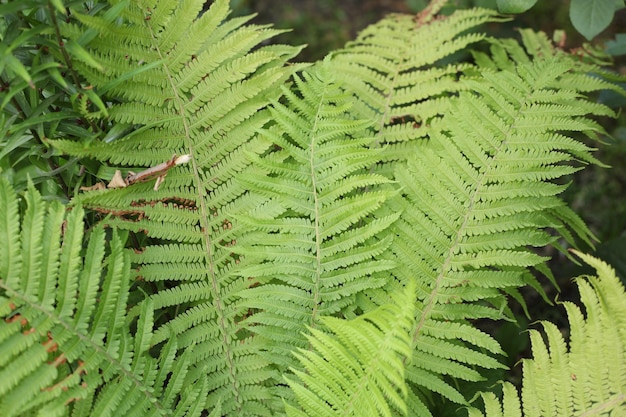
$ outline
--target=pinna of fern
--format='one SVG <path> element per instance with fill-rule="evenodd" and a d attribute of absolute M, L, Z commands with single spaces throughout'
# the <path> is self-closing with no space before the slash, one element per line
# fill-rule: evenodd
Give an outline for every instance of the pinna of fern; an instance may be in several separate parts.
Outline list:
<path fill-rule="evenodd" d="M 480 75 L 464 78 L 467 89 L 448 102 L 448 110 L 442 119 L 433 124 L 429 142 L 417 148 L 405 166 L 397 166 L 395 179 L 402 187 L 402 197 L 392 202 L 402 215 L 392 228 L 396 235 L 391 248 L 400 265 L 394 271 L 400 281 L 417 279 L 417 320 L 412 332 L 413 357 L 406 374 L 411 386 L 408 399 L 411 414 L 427 414 L 426 398 L 434 391 L 451 401 L 466 404 L 466 399 L 448 382 L 450 377 L 470 381 L 482 380 L 481 368 L 501 367 L 489 354 L 501 353 L 499 346 L 491 337 L 475 328 L 468 319 L 504 318 L 507 295 L 521 300 L 516 288 L 530 284 L 541 292 L 541 286 L 533 274 L 536 270 L 551 276 L 544 259 L 531 249 L 551 244 L 561 249 L 558 236 L 575 245 L 572 232 L 588 242 L 592 235 L 581 220 L 557 195 L 566 187 L 554 181 L 579 169 L 578 161 L 596 163 L 590 148 L 566 134 L 576 132 L 592 137 L 602 129 L 589 116 L 612 116 L 611 110 L 584 97 L 584 92 L 612 88 L 609 83 L 588 73 L 590 66 L 557 51 L 532 58 L 532 43 L 526 42 L 529 54 L 519 46 L 495 41 L 493 59 L 512 62 L 505 68 L 485 68 Z M 535 40 L 542 36 L 527 34 L 527 38 Z"/>
<path fill-rule="evenodd" d="M 381 256 L 391 244 L 391 236 L 376 238 L 399 217 L 395 213 L 377 217 L 373 215 L 394 193 L 386 177 L 367 171 L 377 162 L 380 151 L 369 148 L 372 138 L 368 133 L 368 123 L 350 117 L 351 99 L 334 80 L 329 60 L 295 77 L 295 91 L 284 89 L 285 103 L 274 102 L 271 108 L 274 124 L 259 135 L 273 144 L 274 150 L 262 157 L 255 158 L 254 169 L 240 179 L 251 192 L 266 199 L 247 215 L 238 217 L 253 230 L 241 240 L 237 250 L 244 254 L 250 265 L 237 271 L 245 277 L 254 277 L 254 285 L 239 294 L 252 313 L 243 323 L 259 338 L 266 340 L 265 354 L 282 374 L 295 365 L 293 350 L 307 347 L 306 328 L 324 328 L 321 318 L 327 316 L 352 316 L 360 311 L 355 296 L 362 291 L 383 286 L 388 272 L 396 263 Z M 285 384 L 279 378 L 277 385 Z"/>
<path fill-rule="evenodd" d="M 550 322 L 542 322 L 546 341 L 538 330 L 530 330 L 533 359 L 522 359 L 523 374 L 521 398 L 513 385 L 505 381 L 502 386 L 503 399 L 498 399 L 494 393 L 481 393 L 485 413 L 475 408 L 470 408 L 470 417 L 485 416 L 489 417 L 603 415 L 622 415 L 626 405 L 626 309 L 624 288 L 613 269 L 601 260 L 579 252 L 575 252 L 578 257 L 597 270 L 597 276 L 580 277 L 576 280 L 586 312 L 586 317 L 574 302 L 563 302 L 569 321 L 569 343 L 566 342 L 559 328 Z"/>
<path fill-rule="evenodd" d="M 24 215 L 20 215 L 18 196 L 3 177 L 0 181 L 0 210 L 3 214 L 0 230 L 0 238 L 4 243 L 0 252 L 0 395 L 0 415 L 8 417 L 32 414 L 51 416 L 99 416 L 122 415 L 129 416 L 164 415 L 199 416 L 204 409 L 196 401 L 206 394 L 206 377 L 195 378 L 189 374 L 191 350 L 180 352 L 174 337 L 156 351 L 150 351 L 154 311 L 150 299 L 141 304 L 138 321 L 125 316 L 130 280 L 129 258 L 117 233 L 113 232 L 108 240 L 110 248 L 105 247 L 105 229 L 98 227 L 91 230 L 87 247 L 83 250 L 84 231 L 83 210 L 79 205 L 66 215 L 64 206 L 57 202 L 45 203 L 31 184 L 23 197 L 27 205 Z M 191 390 L 181 391 L 184 385 L 194 386 Z M 136 328 L 134 336 L 128 332 L 131 326 Z"/>
<path fill-rule="evenodd" d="M 321 319 L 330 333 L 311 328 L 308 338 L 312 350 L 299 349 L 294 353 L 305 370 L 292 369 L 302 382 L 287 378 L 301 408 L 287 405 L 287 415 L 291 417 L 317 416 L 322 417 L 373 416 L 390 416 L 407 415 L 406 397 L 407 387 L 404 375 L 407 360 L 411 357 L 411 347 L 410 332 L 415 320 L 414 303 L 415 282 L 410 282 L 407 287 L 392 295 L 390 302 L 349 321 L 333 317 L 325 317 Z"/>
<path fill-rule="evenodd" d="M 148 182 L 117 189 L 85 192 L 74 201 L 105 215 L 104 222 L 110 226 L 152 238 L 130 255 L 137 280 L 149 293 L 155 309 L 156 328 L 151 344 L 159 346 L 175 334 L 181 348 L 194 346 L 190 361 L 198 365 L 197 372 L 206 371 L 209 384 L 206 406 L 209 410 L 221 403 L 222 414 L 269 415 L 273 413 L 269 386 L 265 382 L 273 374 L 267 363 L 256 355 L 260 348 L 238 322 L 247 311 L 239 302 L 237 294 L 251 284 L 247 278 L 232 272 L 247 262 L 233 250 L 245 230 L 233 215 L 257 206 L 262 200 L 249 194 L 237 179 L 249 168 L 251 155 L 264 153 L 269 143 L 254 137 L 271 116 L 265 109 L 271 98 L 278 98 L 280 91 L 277 87 L 301 66 L 284 66 L 301 48 L 281 45 L 264 45 L 265 41 L 281 32 L 266 26 L 247 24 L 250 17 L 227 18 L 229 1 L 215 0 L 205 12 L 203 0 L 144 0 L 124 2 L 111 1 L 113 8 L 125 3 L 117 18 L 74 11 L 80 24 L 64 26 L 65 35 L 85 40 L 85 47 L 104 67 L 105 71 L 78 62 L 76 67 L 110 105 L 107 122 L 130 129 L 130 134 L 112 141 L 94 141 L 88 144 L 54 140 L 53 145 L 71 155 L 96 158 L 126 172 L 137 171 L 171 160 L 173 155 L 189 155 L 190 163 L 168 170 L 166 180 L 157 187 Z M 159 314 L 173 307 L 176 315 Z"/>
<path fill-rule="evenodd" d="M 468 87 L 458 81 L 459 76 L 472 67 L 471 63 L 455 58 L 486 37 L 478 28 L 485 23 L 506 20 L 492 10 L 475 8 L 466 10 L 458 10 L 449 16 L 434 16 L 427 14 L 435 11 L 427 9 L 417 16 L 411 15 L 392 14 L 363 30 L 354 41 L 348 42 L 345 47 L 331 54 L 337 77 L 344 89 L 354 95 L 353 113 L 358 117 L 372 121 L 372 128 L 378 146 L 386 145 L 380 160 L 391 162 L 388 175 L 392 174 L 394 161 L 404 161 L 419 141 L 427 138 L 431 122 L 445 113 L 447 109 L 447 97 Z"/>

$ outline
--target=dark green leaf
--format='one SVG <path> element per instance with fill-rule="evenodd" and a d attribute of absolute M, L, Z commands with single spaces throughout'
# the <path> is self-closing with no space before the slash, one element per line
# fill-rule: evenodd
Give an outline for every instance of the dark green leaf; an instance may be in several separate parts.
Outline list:
<path fill-rule="evenodd" d="M 614 56 L 621 55 L 626 55 L 626 33 L 617 34 L 615 40 L 613 40 L 606 42 L 606 52 Z"/>
<path fill-rule="evenodd" d="M 615 0 L 572 0 L 570 8 L 570 18 L 577 31 L 590 40 L 604 30 L 612 21 L 615 10 Z"/>
<path fill-rule="evenodd" d="M 497 4 L 499 12 L 506 13 L 515 14 L 522 13 L 528 10 L 534 6 L 537 0 L 497 0 Z"/>

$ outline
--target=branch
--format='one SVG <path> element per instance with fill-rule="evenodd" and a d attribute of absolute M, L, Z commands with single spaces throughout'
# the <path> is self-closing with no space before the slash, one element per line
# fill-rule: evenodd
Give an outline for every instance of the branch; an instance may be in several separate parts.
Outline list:
<path fill-rule="evenodd" d="M 421 26 L 426 24 L 441 10 L 448 0 L 432 0 L 427 7 L 416 15 L 415 20 L 418 26 Z"/>
<path fill-rule="evenodd" d="M 174 155 L 170 160 L 149 168 L 138 173 L 129 172 L 125 179 L 123 178 L 120 170 L 116 170 L 115 174 L 109 183 L 105 188 L 122 188 L 136 183 L 148 181 L 152 179 L 156 179 L 154 190 L 158 190 L 159 186 L 163 181 L 168 171 L 175 166 L 184 164 L 190 161 L 191 157 L 190 155 L 184 155 L 178 156 Z M 87 191 L 104 189 L 105 187 L 102 182 L 90 187 L 81 187 L 81 191 Z"/>

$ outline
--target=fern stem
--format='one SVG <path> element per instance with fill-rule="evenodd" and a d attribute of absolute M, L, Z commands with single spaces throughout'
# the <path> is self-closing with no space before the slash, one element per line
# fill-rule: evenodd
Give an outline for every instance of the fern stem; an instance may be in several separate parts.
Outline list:
<path fill-rule="evenodd" d="M 228 373 L 231 384 L 232 395 L 236 406 L 236 414 L 242 413 L 243 401 L 237 378 L 237 372 L 234 362 L 233 342 L 229 336 L 228 327 L 228 320 L 225 307 L 220 292 L 220 286 L 213 261 L 213 244 L 210 234 L 210 227 L 207 220 L 211 215 L 207 206 L 207 191 L 199 174 L 200 170 L 193 145 L 190 141 L 191 135 L 191 129 L 188 118 L 184 117 L 186 113 L 184 100 L 176 86 L 173 75 L 169 67 L 164 63 L 163 68 L 167 76 L 167 81 L 173 93 L 176 107 L 181 117 L 185 135 L 185 144 L 192 168 L 193 178 L 198 195 L 199 209 L 201 213 L 200 217 L 200 226 L 205 249 L 205 260 L 212 290 L 213 302 L 222 339 L 222 345 L 225 351 Z M 167 62 L 158 41 L 149 19 L 144 21 L 152 39 L 154 48 L 163 62 Z"/>
<path fill-rule="evenodd" d="M 418 25 L 421 26 L 426 24 L 431 21 L 434 16 L 441 10 L 448 0 L 431 0 L 427 7 L 417 14 L 415 19 Z"/>
<path fill-rule="evenodd" d="M 315 228 L 316 272 L 313 299 L 313 306 L 309 326 L 314 329 L 320 300 L 320 293 L 319 289 L 321 285 L 321 247 L 320 224 L 320 207 L 319 196 L 317 190 L 316 174 L 314 161 L 315 155 L 315 137 L 318 127 L 319 116 L 321 113 L 322 107 L 325 102 L 324 99 L 326 88 L 320 95 L 315 121 L 311 130 L 313 137 L 311 138 L 310 167 L 312 191 L 314 199 L 315 215 L 314 214 Z"/>
<path fill-rule="evenodd" d="M 513 122 L 503 134 L 506 137 L 500 142 L 499 146 L 495 151 L 476 181 L 476 185 L 470 196 L 467 208 L 464 214 L 462 223 L 458 229 L 453 241 L 449 248 L 447 255 L 441 267 L 441 270 L 436 279 L 428 300 L 424 304 L 424 309 L 416 326 L 412 339 L 412 346 L 415 347 L 422 328 L 427 320 L 430 316 L 430 312 L 435 306 L 435 299 L 444 279 L 449 271 L 450 265 L 458 247 L 459 242 L 465 234 L 466 227 L 471 214 L 479 198 L 481 190 L 485 183 L 485 178 L 490 171 L 497 157 L 501 152 L 507 141 L 514 126 Z M 521 115 L 519 108 L 513 120 L 515 120 Z"/>

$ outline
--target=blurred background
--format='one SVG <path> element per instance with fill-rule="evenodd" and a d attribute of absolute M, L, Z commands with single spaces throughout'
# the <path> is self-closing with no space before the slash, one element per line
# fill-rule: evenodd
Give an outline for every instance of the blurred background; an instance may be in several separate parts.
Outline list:
<path fill-rule="evenodd" d="M 342 46 L 346 42 L 354 38 L 359 31 L 368 25 L 377 21 L 389 13 L 418 13 L 430 2 L 426 0 L 231 0 L 231 7 L 236 15 L 258 14 L 254 21 L 258 23 L 271 23 L 279 28 L 292 29 L 291 33 L 282 38 L 292 44 L 307 44 L 308 48 L 301 55 L 301 60 L 318 60 L 329 52 Z M 569 0 L 539 0 L 535 6 L 527 12 L 517 16 L 514 22 L 509 25 L 499 25 L 501 30 L 508 30 L 515 26 L 531 27 L 538 30 L 542 30 L 550 34 L 556 29 L 564 30 L 567 35 L 567 46 L 573 47 L 581 45 L 585 39 L 574 30 L 569 18 Z M 611 26 L 595 39 L 594 42 L 603 42 L 615 37 L 615 33 L 626 32 L 626 9 L 618 11 Z M 496 8 L 496 0 L 449 0 L 444 8 L 443 13 L 451 13 L 454 9 L 474 7 Z"/>

